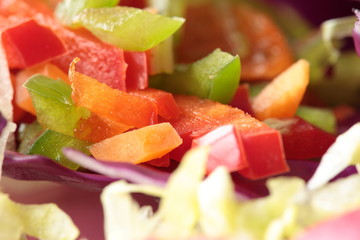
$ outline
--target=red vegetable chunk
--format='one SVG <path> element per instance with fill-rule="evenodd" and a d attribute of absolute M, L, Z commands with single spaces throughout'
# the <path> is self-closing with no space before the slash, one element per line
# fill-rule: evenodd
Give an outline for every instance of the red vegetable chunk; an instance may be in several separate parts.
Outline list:
<path fill-rule="evenodd" d="M 230 171 L 237 171 L 241 169 L 246 168 L 248 165 L 242 140 L 241 136 L 237 128 L 233 125 L 224 125 L 198 138 L 194 139 L 192 143 L 192 147 L 201 146 L 210 146 L 210 152 L 208 157 L 207 166 L 207 172 L 212 172 L 216 167 L 220 166 L 224 166 Z"/>
<path fill-rule="evenodd" d="M 39 24 L 50 27 L 63 42 L 67 50 L 66 54 L 52 60 L 52 63 L 59 67 L 62 71 L 67 72 L 70 64 L 75 57 L 83 59 L 77 66 L 78 71 L 99 81 L 113 88 L 125 91 L 126 89 L 125 78 L 127 65 L 124 59 L 124 51 L 114 46 L 104 43 L 98 39 L 88 31 L 84 29 L 71 30 L 63 26 L 54 19 L 52 12 L 42 1 L 36 1 L 18 0 L 16 1 L 10 1 L 6 4 L 0 5 L 0 13 L 4 16 L 11 16 L 10 21 L 12 24 L 25 19 L 35 19 Z"/>
<path fill-rule="evenodd" d="M 233 98 L 229 105 L 233 106 L 231 107 L 236 107 L 253 116 L 254 115 L 251 104 L 249 89 L 249 85 L 247 84 L 240 84 L 237 89 Z"/>
<path fill-rule="evenodd" d="M 320 158 L 335 141 L 336 137 L 335 136 L 316 127 L 304 120 L 298 117 L 292 118 L 277 120 L 277 124 L 272 124 L 269 122 L 270 125 L 280 131 L 283 139 L 284 146 L 285 152 L 287 159 L 301 160 L 305 159 Z"/>
<path fill-rule="evenodd" d="M 3 31 L 2 36 L 2 40 L 6 53 L 8 62 L 10 68 L 26 68 L 46 61 L 62 55 L 66 53 L 66 49 L 63 43 L 53 31 L 49 28 L 41 25 L 34 20 L 29 20 L 17 25 L 9 28 Z"/>
<path fill-rule="evenodd" d="M 72 88 L 72 98 L 75 104 L 88 109 L 99 116 L 130 127 L 138 127 L 138 128 L 157 123 L 157 118 L 158 112 L 155 104 L 150 100 L 136 96 L 120 90 L 111 88 L 107 85 L 96 80 L 90 77 L 75 71 L 75 64 L 79 59 L 75 59 L 70 65 L 69 76 Z"/>
<path fill-rule="evenodd" d="M 128 65 L 126 72 L 126 89 L 131 90 L 142 89 L 146 89 L 148 86 L 148 77 L 147 56 L 145 52 L 136 52 L 124 51 L 124 55 L 125 61 Z"/>
<path fill-rule="evenodd" d="M 87 31 L 83 29 L 77 30 L 70 30 L 60 26 L 58 26 L 57 31 L 59 35 L 63 40 L 68 49 L 68 53 L 65 55 L 54 60 L 53 63 L 63 70 L 67 71 L 71 62 L 76 56 L 83 60 L 77 64 L 77 71 L 98 80 L 99 81 L 106 84 L 112 88 L 126 91 L 125 77 L 126 73 L 127 64 L 125 63 L 123 50 L 113 46 L 104 43 L 97 39 Z"/>
<path fill-rule="evenodd" d="M 267 126 L 266 124 L 257 120 L 239 109 L 235 108 L 206 99 L 202 99 L 192 96 L 176 95 L 175 99 L 182 112 L 178 119 L 170 121 L 183 140 L 183 145 L 171 153 L 170 157 L 175 160 L 180 160 L 185 151 L 191 147 L 192 140 L 201 136 L 213 130 L 218 127 L 228 124 L 233 124 L 239 131 L 241 135 L 245 150 L 245 154 L 248 162 L 248 167 L 240 171 L 242 175 L 251 179 L 258 179 L 288 171 L 288 167 L 286 161 L 280 132 Z"/>

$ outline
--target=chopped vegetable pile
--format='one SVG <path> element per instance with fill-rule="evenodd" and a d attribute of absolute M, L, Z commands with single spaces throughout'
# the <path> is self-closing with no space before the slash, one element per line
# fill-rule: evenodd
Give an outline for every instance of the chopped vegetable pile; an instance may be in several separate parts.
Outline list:
<path fill-rule="evenodd" d="M 66 0 L 8 0 L 0 3 L 0 161 L 2 175 L 17 179 L 54 181 L 100 191 L 104 210 L 106 239 L 195 239 L 328 239 L 343 236 L 346 228 L 333 230 L 333 225 L 359 221 L 360 201 L 357 191 L 359 180 L 356 167 L 360 162 L 360 58 L 359 10 L 350 11 L 348 16 L 326 20 L 320 27 L 311 25 L 293 9 L 260 1 L 235 0 L 231 1 L 196 1 L 176 0 L 172 1 Z M 14 221 L 0 226 L 0 237 L 19 240 L 25 234 L 43 239 L 75 239 L 79 234 L 71 220 L 53 205 L 25 206 L 16 204 L 0 191 L 0 219 L 8 218 Z M 132 193 L 141 193 L 160 199 L 155 211 L 148 206 L 140 206 L 132 198 Z M 360 232 L 347 226 L 351 232 L 348 239 L 356 239 Z M 53 213 L 30 224 L 30 218 L 41 218 L 45 210 Z M 63 228 L 67 228 L 63 236 L 53 237 Z M 50 226 L 49 221 L 60 222 L 65 219 L 60 225 Z"/>

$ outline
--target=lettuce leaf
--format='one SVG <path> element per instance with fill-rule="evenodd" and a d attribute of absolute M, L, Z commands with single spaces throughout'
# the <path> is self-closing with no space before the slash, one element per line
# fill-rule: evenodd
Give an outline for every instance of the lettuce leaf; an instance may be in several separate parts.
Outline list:
<path fill-rule="evenodd" d="M 312 178 L 309 180 L 308 185 L 309 189 L 314 189 L 319 187 L 325 184 L 342 171 L 351 165 L 360 164 L 360 122 L 352 126 L 352 127 L 342 134 L 338 136 L 334 144 L 330 146 L 327 152 L 323 156 L 321 160 L 320 164 Z"/>
<path fill-rule="evenodd" d="M 79 235 L 79 231 L 70 218 L 60 209 L 54 204 L 30 205 L 19 204 L 12 201 L 6 194 L 0 193 L 0 239 L 15 240 L 19 240 L 23 236 L 27 235 L 42 239 L 65 240 L 71 240 L 76 239 Z"/>

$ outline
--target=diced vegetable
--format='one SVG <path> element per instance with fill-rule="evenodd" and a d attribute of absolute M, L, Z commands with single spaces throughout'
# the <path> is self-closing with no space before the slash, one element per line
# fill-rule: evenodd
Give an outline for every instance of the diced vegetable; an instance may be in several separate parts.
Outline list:
<path fill-rule="evenodd" d="M 36 74 L 26 81 L 24 85 L 28 90 L 35 108 L 38 122 L 45 128 L 48 128 L 58 132 L 72 136 L 74 135 L 74 129 L 80 118 L 87 118 L 90 113 L 87 109 L 75 106 L 71 97 L 72 88 L 68 84 L 61 80 L 55 80 L 42 75 Z"/>
<path fill-rule="evenodd" d="M 160 123 L 123 133 L 94 144 L 90 147 L 90 151 L 93 156 L 99 160 L 117 162 L 123 162 L 140 163 L 159 158 L 163 156 L 181 144 L 181 139 L 173 127 L 168 123 Z"/>
<path fill-rule="evenodd" d="M 68 77 L 64 72 L 54 65 L 50 63 L 46 63 L 38 65 L 28 68 L 22 70 L 16 74 L 16 85 L 15 89 L 16 97 L 16 104 L 23 109 L 31 114 L 36 115 L 34 107 L 29 94 L 27 90 L 23 85 L 29 78 L 36 74 L 40 74 L 48 77 L 54 79 L 61 79 L 68 83 L 69 83 Z"/>
<path fill-rule="evenodd" d="M 300 117 L 321 129 L 330 133 L 335 134 L 336 132 L 336 120 L 334 115 L 332 111 L 329 109 L 306 106 L 300 105 L 297 110 L 296 115 Z"/>
<path fill-rule="evenodd" d="M 194 96 L 176 95 L 175 99 L 182 112 L 179 118 L 175 120 L 170 120 L 170 122 L 175 128 L 183 140 L 183 145 L 171 152 L 171 159 L 180 160 L 184 153 L 191 147 L 191 143 L 193 139 L 201 136 L 222 125 L 231 124 L 235 125 L 241 135 L 248 164 L 248 167 L 240 171 L 242 175 L 252 179 L 257 179 L 281 173 L 288 171 L 288 167 L 285 160 L 284 151 L 280 133 L 276 130 L 272 129 L 265 124 L 248 115 L 241 110 L 206 99 L 200 99 Z"/>
<path fill-rule="evenodd" d="M 80 119 L 76 125 L 74 131 L 74 137 L 87 141 L 95 143 L 122 133 L 131 128 L 130 126 L 113 121 L 107 118 L 101 117 L 95 114 L 91 114 L 90 118 L 84 119 Z"/>
<path fill-rule="evenodd" d="M 169 154 L 167 154 L 165 155 L 160 158 L 154 159 L 147 162 L 146 163 L 152 166 L 157 167 L 169 167 L 171 163 L 170 157 Z"/>
<path fill-rule="evenodd" d="M 234 96 L 229 104 L 230 106 L 238 108 L 249 114 L 253 116 L 254 115 L 251 104 L 250 93 L 249 85 L 247 84 L 240 84 L 237 89 Z"/>
<path fill-rule="evenodd" d="M 86 28 L 103 41 L 114 45 L 122 49 L 132 51 L 145 51 L 155 46 L 166 39 L 181 27 L 185 19 L 174 17 L 172 18 L 154 14 L 147 11 L 135 8 L 125 7 L 114 7 L 112 8 L 92 8 L 86 9 L 79 13 L 74 21 Z"/>
<path fill-rule="evenodd" d="M 267 118 L 282 118 L 293 117 L 302 99 L 309 82 L 309 63 L 305 60 L 299 60 L 278 76 L 261 91 L 253 100 L 252 108 L 257 119 L 263 120 Z"/>
<path fill-rule="evenodd" d="M 248 167 L 245 151 L 240 133 L 237 128 L 233 125 L 223 125 L 208 133 L 192 141 L 192 147 L 205 146 L 209 146 L 209 153 L 207 163 L 207 171 L 211 172 L 219 166 L 225 166 L 228 171 L 237 171 Z"/>
<path fill-rule="evenodd" d="M 302 119 L 298 117 L 292 117 L 294 118 L 280 119 L 268 119 L 264 122 L 271 127 L 280 131 L 282 138 L 284 146 L 285 154 L 287 159 L 299 159 L 297 160 L 308 159 L 321 158 L 331 145 L 335 142 L 336 136 L 320 129 L 316 127 Z"/>
<path fill-rule="evenodd" d="M 128 66 L 126 70 L 126 87 L 127 91 L 132 90 L 140 89 L 144 89 L 148 87 L 148 69 L 147 54 L 144 52 L 133 52 L 125 51 L 124 54 L 124 59 Z"/>
<path fill-rule="evenodd" d="M 34 20 L 29 20 L 18 25 L 9 28 L 3 31 L 1 37 L 7 56 L 10 68 L 23 68 L 35 65 L 57 57 L 66 53 L 66 47 L 56 34 L 49 28 L 41 25 Z"/>
<path fill-rule="evenodd" d="M 70 64 L 77 56 L 83 60 L 77 64 L 77 70 L 81 73 L 96 79 L 101 82 L 105 83 L 109 86 L 113 88 L 125 91 L 126 89 L 126 84 L 125 82 L 127 65 L 124 58 L 124 51 L 114 46 L 109 45 L 98 40 L 91 34 L 83 29 L 75 30 L 70 30 L 60 26 L 55 28 L 67 47 L 69 53 L 51 61 L 61 69 L 67 73 Z"/>
<path fill-rule="evenodd" d="M 178 118 L 180 114 L 180 110 L 176 103 L 172 94 L 161 90 L 150 88 L 148 88 L 143 90 L 137 91 L 129 91 L 130 94 L 145 98 L 150 100 L 156 103 L 158 110 L 159 116 L 166 120 Z"/>
<path fill-rule="evenodd" d="M 79 1 L 65 0 L 60 2 L 57 6 L 55 10 L 55 15 L 56 17 L 62 24 L 74 27 L 74 23 L 73 21 L 76 15 L 80 13 L 83 10 L 88 8 L 92 8 L 109 7 L 115 6 L 121 1 L 119 0 L 89 0 Z"/>
<path fill-rule="evenodd" d="M 53 30 L 64 44 L 67 50 L 67 53 L 51 61 L 66 73 L 69 69 L 69 65 L 76 56 L 83 60 L 77 66 L 78 71 L 105 83 L 114 88 L 126 90 L 125 81 L 125 74 L 127 65 L 124 61 L 124 57 L 123 50 L 100 41 L 85 29 L 71 30 L 61 25 L 54 19 L 52 11 L 41 1 L 33 0 L 18 0 L 16 1 L 9 1 L 9 3 L 1 9 L 5 16 L 12 16 L 12 19 L 18 19 L 22 20 L 31 18 L 35 19 L 42 25 L 47 26 Z"/>
<path fill-rule="evenodd" d="M 80 166 L 68 160 L 63 154 L 61 150 L 65 147 L 71 147 L 79 150 L 85 153 L 89 154 L 88 147 L 90 145 L 89 143 L 75 138 L 70 136 L 53 131 L 48 129 L 43 132 L 34 142 L 30 147 L 27 154 L 32 155 L 37 154 L 35 155 L 40 155 L 48 157 L 62 165 L 67 167 L 71 169 L 76 169 Z"/>
<path fill-rule="evenodd" d="M 17 149 L 19 153 L 26 154 L 29 152 L 29 148 L 33 145 L 34 142 L 45 130 L 36 120 L 35 121 L 29 124 L 22 124 L 19 129 L 19 139 L 20 143 L 18 149 Z"/>
<path fill-rule="evenodd" d="M 75 64 L 80 59 L 75 59 L 71 64 L 69 72 L 69 78 L 73 89 L 72 94 L 72 98 L 77 105 L 88 109 L 100 116 L 125 125 L 133 127 L 141 127 L 156 123 L 157 123 L 157 109 L 155 104 L 150 100 L 126 93 L 126 92 L 111 88 L 105 84 L 98 81 L 97 80 L 75 71 Z"/>
<path fill-rule="evenodd" d="M 155 83 L 156 87 L 175 93 L 193 95 L 203 98 L 207 98 L 224 103 L 229 103 L 233 97 L 239 84 L 240 76 L 240 60 L 238 56 L 233 56 L 228 53 L 224 52 L 219 49 L 216 49 L 206 57 L 191 64 L 180 68 L 171 75 L 166 75 Z"/>

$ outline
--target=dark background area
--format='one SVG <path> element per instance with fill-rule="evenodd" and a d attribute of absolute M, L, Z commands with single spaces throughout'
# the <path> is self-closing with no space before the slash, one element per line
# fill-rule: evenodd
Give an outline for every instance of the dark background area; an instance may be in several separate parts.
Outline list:
<path fill-rule="evenodd" d="M 326 19 L 339 17 L 348 16 L 353 14 L 353 9 L 356 8 L 360 9 L 360 0 L 268 0 L 268 2 L 273 3 L 284 3 L 289 4 L 293 6 L 300 11 L 303 16 L 315 25 L 320 25 Z"/>

